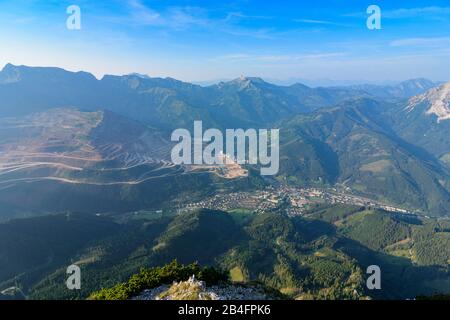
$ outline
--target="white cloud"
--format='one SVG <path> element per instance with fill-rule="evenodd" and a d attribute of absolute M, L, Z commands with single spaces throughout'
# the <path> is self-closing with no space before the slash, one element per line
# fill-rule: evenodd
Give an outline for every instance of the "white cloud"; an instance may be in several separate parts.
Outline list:
<path fill-rule="evenodd" d="M 208 10 L 200 7 L 168 7 L 163 11 L 159 12 L 147 6 L 140 0 L 128 0 L 128 7 L 130 11 L 130 16 L 123 22 L 134 25 L 146 25 L 164 28 L 171 30 L 182 30 L 190 28 L 198 28 L 215 31 L 220 31 L 224 33 L 237 36 L 250 37 L 261 39 L 270 39 L 273 30 L 269 28 L 248 28 L 238 25 L 240 21 L 246 19 L 271 19 L 271 17 L 265 16 L 253 16 L 244 14 L 240 12 L 231 12 L 222 17 L 210 17 Z"/>
<path fill-rule="evenodd" d="M 147 25 L 148 24 L 152 25 L 157 24 L 161 24 L 164 22 L 159 13 L 151 9 L 146 6 L 139 0 L 129 0 L 128 5 L 132 11 L 131 13 L 133 20 L 135 23 Z"/>
<path fill-rule="evenodd" d="M 450 15 L 450 7 L 429 6 L 429 7 L 402 8 L 388 10 L 381 10 L 383 18 L 392 19 L 417 18 L 436 18 Z M 355 12 L 343 15 L 349 17 L 359 17 L 357 18 L 367 17 L 366 11 L 361 11 L 359 12 Z"/>
<path fill-rule="evenodd" d="M 128 19 L 130 24 L 146 25 L 178 29 L 182 29 L 195 26 L 205 27 L 211 25 L 212 21 L 206 17 L 206 13 L 203 9 L 194 7 L 168 7 L 166 10 L 159 12 L 147 6 L 140 0 L 128 0 L 128 6 L 130 13 L 130 15 Z"/>
<path fill-rule="evenodd" d="M 407 8 L 401 8 L 393 10 L 386 11 L 382 11 L 383 17 L 388 18 L 400 18 L 423 17 L 431 16 L 446 15 L 450 15 L 450 7 L 445 7 L 431 6 L 429 7 Z"/>
<path fill-rule="evenodd" d="M 248 15 L 241 12 L 229 12 L 226 16 L 224 20 L 225 21 L 230 21 L 234 19 L 248 19 L 265 20 L 272 19 L 274 18 L 270 16 L 254 15 Z"/>
<path fill-rule="evenodd" d="M 216 57 L 212 60 L 240 60 L 247 59 L 251 58 L 251 55 L 243 53 L 236 53 L 234 54 L 229 54 Z"/>
<path fill-rule="evenodd" d="M 336 23 L 329 21 L 324 20 L 306 19 L 294 19 L 293 21 L 295 22 L 311 24 L 329 25 L 337 25 Z"/>
<path fill-rule="evenodd" d="M 221 56 L 211 59 L 217 61 L 217 60 L 228 61 L 242 61 L 267 62 L 296 62 L 304 60 L 317 60 L 329 58 L 334 57 L 339 57 L 347 55 L 345 52 L 328 52 L 326 53 L 307 53 L 303 54 L 281 55 L 255 55 L 244 53 L 238 53 Z"/>
<path fill-rule="evenodd" d="M 390 41 L 390 45 L 395 47 L 406 46 L 421 46 L 446 47 L 450 46 L 450 37 L 432 37 L 428 38 L 410 38 L 398 39 L 391 42 Z"/>

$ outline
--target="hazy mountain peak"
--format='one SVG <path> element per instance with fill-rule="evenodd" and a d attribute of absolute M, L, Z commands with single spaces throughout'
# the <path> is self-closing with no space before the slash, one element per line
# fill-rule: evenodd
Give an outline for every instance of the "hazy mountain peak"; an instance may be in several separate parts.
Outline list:
<path fill-rule="evenodd" d="M 4 67 L 0 72 L 0 83 L 12 83 L 20 81 L 20 72 L 19 67 L 12 65 L 14 64 L 9 63 L 4 66 Z"/>
<path fill-rule="evenodd" d="M 8 70 L 12 68 L 13 68 L 17 67 L 10 63 L 7 63 L 3 68 L 1 72 L 3 72 Z"/>
<path fill-rule="evenodd" d="M 240 77 L 225 83 L 221 83 L 221 86 L 226 85 L 224 86 L 228 86 L 237 87 L 238 90 L 243 91 L 242 90 L 257 89 L 261 88 L 261 86 L 270 86 L 270 84 L 266 82 L 261 78 L 257 77 L 252 77 L 240 76 Z"/>
<path fill-rule="evenodd" d="M 302 83 L 298 82 L 296 83 L 295 83 L 289 86 L 289 87 L 299 89 L 308 89 L 312 88 Z"/>
<path fill-rule="evenodd" d="M 22 65 L 18 66 L 8 63 L 2 70 L 0 73 L 0 84 L 5 84 L 26 81 L 33 84 L 42 83 L 42 81 L 54 81 L 52 82 L 61 81 L 74 81 L 75 79 L 84 80 L 95 81 L 96 79 L 94 75 L 90 73 L 82 71 L 74 72 L 56 67 L 33 67 Z"/>
<path fill-rule="evenodd" d="M 431 80 L 424 78 L 414 78 L 416 79 L 411 79 L 404 81 L 400 82 L 398 86 L 405 87 L 410 87 L 424 89 L 428 89 L 434 86 L 434 82 L 431 81 Z"/>
<path fill-rule="evenodd" d="M 437 116 L 439 122 L 450 119 L 450 81 L 440 86 L 435 88 L 431 89 L 423 94 L 414 97 L 409 100 L 409 103 L 406 109 L 411 112 L 415 108 L 420 104 L 424 103 L 428 106 L 425 114 L 429 115 L 433 114 Z"/>
<path fill-rule="evenodd" d="M 230 82 L 234 83 L 266 83 L 262 78 L 256 77 L 252 77 L 240 76 L 240 77 L 235 79 Z"/>

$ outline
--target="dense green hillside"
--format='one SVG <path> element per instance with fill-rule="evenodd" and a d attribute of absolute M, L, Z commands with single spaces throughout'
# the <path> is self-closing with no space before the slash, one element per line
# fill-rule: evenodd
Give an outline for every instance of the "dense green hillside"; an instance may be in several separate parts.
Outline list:
<path fill-rule="evenodd" d="M 378 102 L 364 99 L 349 102 L 344 106 L 317 112 L 310 115 L 298 116 L 281 124 L 282 131 L 281 160 L 281 175 L 288 182 L 301 185 L 306 183 L 320 185 L 338 183 L 349 187 L 356 192 L 413 209 L 417 208 L 433 214 L 447 214 L 450 210 L 450 195 L 448 187 L 449 175 L 436 158 L 399 138 L 383 123 L 375 115 L 383 109 Z"/>
<path fill-rule="evenodd" d="M 288 218 L 281 211 L 259 214 L 238 212 L 232 213 L 207 210 L 199 210 L 181 215 L 164 215 L 150 214 L 138 219 L 133 214 L 108 217 L 87 217 L 80 220 L 106 232 L 96 232 L 92 229 L 83 227 L 83 239 L 74 241 L 75 234 L 79 234 L 78 223 L 72 225 L 65 215 L 20 220 L 0 226 L 10 229 L 15 225 L 22 226 L 18 230 L 45 223 L 62 230 L 39 234 L 40 241 L 31 238 L 21 241 L 20 251 L 13 251 L 2 245 L 0 255 L 9 273 L 4 273 L 0 290 L 16 283 L 31 297 L 40 299 L 85 298 L 95 291 L 124 281 L 144 267 L 161 266 L 177 258 L 182 263 L 201 262 L 205 265 L 212 265 L 229 272 L 231 280 L 241 282 L 257 281 L 268 287 L 274 288 L 291 297 L 301 299 L 363 298 L 367 296 L 378 298 L 402 298 L 450 292 L 448 263 L 450 259 L 449 245 L 450 237 L 450 226 L 447 222 L 370 210 L 354 207 L 338 206 L 317 208 L 303 217 Z M 82 291 L 68 291 L 65 286 L 65 267 L 75 261 L 81 266 L 83 278 Z M 365 288 L 366 267 L 373 264 L 381 266 L 383 286 L 381 291 L 370 291 Z M 4 233 L 2 243 L 17 241 L 18 234 Z M 25 255 L 21 252 L 49 252 L 44 256 Z M 58 260 L 47 260 L 53 253 L 58 253 Z M 52 240 L 53 234 L 58 235 L 59 243 Z M 16 271 L 21 260 L 20 274 Z M 64 225 L 71 228 L 65 232 Z"/>
<path fill-rule="evenodd" d="M 68 214 L 51 215 L 42 217 L 14 220 L 0 225 L 0 263 L 2 267 L 0 271 L 0 283 L 17 277 L 18 281 L 37 281 L 45 274 L 52 271 L 68 262 L 80 248 L 87 246 L 99 239 L 114 235 L 122 230 L 121 226 L 107 219 L 90 215 L 67 213 Z"/>
<path fill-rule="evenodd" d="M 373 264 L 380 266 L 382 272 L 384 289 L 380 291 L 373 291 L 374 298 L 395 298 L 421 294 L 426 295 L 450 290 L 449 273 L 450 254 L 449 237 L 449 224 L 447 220 L 422 219 L 417 217 L 364 209 L 339 206 L 321 209 L 309 213 L 309 217 L 318 217 L 325 221 L 332 222 L 343 237 L 336 243 L 336 247 L 356 259 L 361 266 L 366 267 Z"/>

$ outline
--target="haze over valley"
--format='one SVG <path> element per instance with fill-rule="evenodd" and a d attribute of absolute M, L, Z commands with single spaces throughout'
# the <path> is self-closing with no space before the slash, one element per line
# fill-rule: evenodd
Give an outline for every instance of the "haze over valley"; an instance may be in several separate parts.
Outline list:
<path fill-rule="evenodd" d="M 243 77 L 209 86 L 201 86 L 168 78 L 153 78 L 140 75 L 106 76 L 99 80 L 87 72 L 74 73 L 58 68 L 17 66 L 8 63 L 0 73 L 0 264 L 0 286 L 4 297 L 50 299 L 124 297 L 118 288 L 94 293 L 102 288 L 113 286 L 145 266 L 161 266 L 175 259 L 182 263 L 198 262 L 225 270 L 232 282 L 257 281 L 287 298 L 320 299 L 413 298 L 417 296 L 449 292 L 450 220 L 450 83 L 437 83 L 424 79 L 407 80 L 391 86 L 359 85 L 310 88 L 300 83 L 287 86 L 274 85 L 259 78 Z M 231 163 L 220 165 L 175 165 L 171 159 L 171 131 L 180 128 L 191 130 L 195 120 L 202 120 L 205 128 L 280 129 L 280 170 L 276 176 L 261 176 L 258 165 Z M 369 292 L 364 286 L 364 269 L 375 262 L 386 271 L 389 284 L 379 292 Z M 89 284 L 78 292 L 67 291 L 64 286 L 65 267 L 71 261 L 80 265 Z M 41 252 L 24 257 L 24 252 Z"/>

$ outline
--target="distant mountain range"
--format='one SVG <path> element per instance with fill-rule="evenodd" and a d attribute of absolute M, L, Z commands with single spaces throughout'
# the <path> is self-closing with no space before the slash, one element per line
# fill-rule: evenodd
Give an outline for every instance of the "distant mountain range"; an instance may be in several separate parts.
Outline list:
<path fill-rule="evenodd" d="M 367 92 L 374 97 L 384 99 L 405 99 L 410 97 L 416 95 L 420 94 L 438 85 L 438 83 L 435 83 L 427 79 L 421 78 L 404 81 L 396 85 L 373 85 L 369 84 L 357 85 L 350 86 L 351 88 L 361 90 Z"/>
<path fill-rule="evenodd" d="M 359 86 L 311 88 L 301 84 L 278 86 L 257 78 L 242 77 L 207 87 L 203 87 L 169 78 L 151 78 L 137 74 L 122 76 L 106 76 L 99 80 L 85 72 L 72 73 L 58 68 L 35 68 L 8 64 L 0 73 L 0 117 L 18 117 L 16 128 L 5 126 L 0 137 L 10 136 L 21 137 L 18 133 L 27 122 L 52 124 L 54 131 L 32 131 L 27 134 L 39 136 L 39 141 L 45 140 L 46 149 L 40 152 L 49 152 L 52 144 L 65 146 L 64 150 L 53 147 L 55 152 L 85 152 L 88 145 L 109 167 L 92 176 L 86 168 L 80 173 L 71 169 L 64 163 L 45 169 L 36 166 L 10 170 L 2 175 L 0 181 L 5 187 L 5 181 L 29 181 L 34 177 L 51 176 L 53 180 L 45 180 L 45 184 L 58 182 L 73 191 L 74 183 L 67 185 L 63 182 L 75 181 L 88 190 L 97 184 L 96 190 L 117 186 L 117 182 L 126 182 L 131 189 L 158 180 L 149 179 L 146 170 L 153 164 L 138 165 L 142 159 L 156 159 L 160 163 L 168 163 L 169 146 L 167 142 L 163 147 L 165 156 L 161 155 L 160 143 L 140 144 L 143 136 L 169 140 L 171 130 L 177 128 L 192 128 L 193 120 L 202 120 L 205 126 L 221 128 L 281 127 L 282 136 L 280 181 L 298 184 L 317 185 L 341 184 L 361 194 L 434 214 L 446 214 L 450 211 L 449 176 L 448 172 L 450 159 L 448 83 L 439 86 L 425 79 L 409 80 L 394 86 L 363 85 Z M 0 200 L 10 205 L 15 193 L 30 192 L 28 183 L 20 186 L 15 183 L 7 188 Z M 127 201 L 123 202 L 128 196 L 115 197 L 112 191 L 97 193 L 111 196 L 123 204 L 114 207 L 127 207 L 140 202 L 139 192 L 134 190 Z M 85 147 L 78 137 L 68 141 L 60 141 L 65 133 L 85 127 Z M 23 146 L 24 140 L 6 139 L 0 147 L 11 159 L 11 145 Z M 127 164 L 118 167 L 133 167 L 110 176 L 112 158 Z M 188 177 L 169 166 L 163 170 L 151 169 L 167 179 L 172 175 L 165 172 L 174 171 L 175 176 Z M 58 132 L 58 120 L 70 122 L 75 118 L 80 126 L 64 127 Z M 89 113 L 79 113 L 47 110 L 62 107 L 70 107 Z M 26 149 L 31 150 L 39 143 L 28 139 Z M 91 123 L 99 118 L 103 119 L 98 127 Z M 30 119 L 28 114 L 40 114 Z M 40 203 L 52 202 L 43 198 Z M 65 202 L 55 208 L 64 208 Z M 101 137 L 95 137 L 101 131 Z"/>
<path fill-rule="evenodd" d="M 398 99 L 424 92 L 432 86 L 431 82 L 424 80 L 412 80 L 395 87 L 361 86 L 351 87 L 311 88 L 301 84 L 286 86 L 279 86 L 268 83 L 259 78 L 249 78 L 243 77 L 207 87 L 203 87 L 169 78 L 164 79 L 144 77 L 137 74 L 122 76 L 106 76 L 99 80 L 89 73 L 81 72 L 74 73 L 56 68 L 36 68 L 7 64 L 0 73 L 0 116 L 12 116 L 42 111 L 48 108 L 71 107 L 95 111 L 101 109 L 107 109 L 159 128 L 176 128 L 190 125 L 196 119 L 200 119 L 212 126 L 224 128 L 231 126 L 241 126 L 246 127 L 261 126 L 297 113 L 305 113 L 321 108 L 329 107 L 353 97 L 363 97 Z"/>

